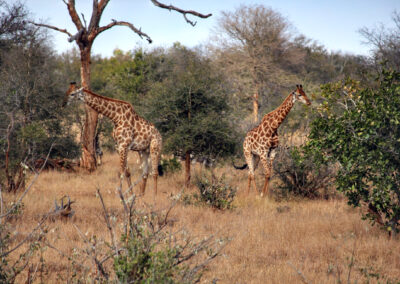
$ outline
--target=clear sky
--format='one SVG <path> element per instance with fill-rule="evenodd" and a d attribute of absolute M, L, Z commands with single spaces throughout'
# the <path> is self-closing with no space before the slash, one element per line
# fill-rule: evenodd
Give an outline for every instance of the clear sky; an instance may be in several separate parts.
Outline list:
<path fill-rule="evenodd" d="M 213 13 L 212 17 L 204 19 L 188 16 L 198 24 L 194 27 L 187 24 L 181 14 L 156 7 L 148 0 L 111 0 L 105 10 L 102 18 L 101 25 L 106 25 L 113 19 L 129 22 L 149 35 L 154 42 L 150 45 L 127 27 L 115 27 L 102 33 L 96 40 L 93 47 L 93 53 L 105 56 L 111 56 L 114 49 L 118 48 L 127 51 L 139 46 L 146 48 L 158 46 L 169 47 L 173 43 L 178 41 L 187 46 L 191 47 L 207 42 L 211 36 L 222 11 L 233 11 L 242 4 L 246 5 L 260 4 L 271 8 L 285 16 L 299 33 L 325 46 L 328 50 L 339 51 L 347 53 L 368 55 L 369 47 L 361 43 L 363 39 L 357 30 L 363 27 L 374 28 L 381 24 L 393 28 L 392 14 L 396 10 L 400 13 L 400 0 L 257 0 L 159 0 L 166 4 L 172 4 L 183 9 L 194 10 L 204 14 Z M 62 0 L 24 0 L 34 20 L 66 29 L 73 34 L 77 31 L 72 23 L 65 5 Z M 71 48 L 76 43 L 68 43 L 66 34 L 51 31 L 55 50 L 62 52 Z M 75 0 L 78 13 L 83 13 L 87 21 L 90 21 L 92 0 Z M 15 0 L 6 0 L 10 3 Z"/>

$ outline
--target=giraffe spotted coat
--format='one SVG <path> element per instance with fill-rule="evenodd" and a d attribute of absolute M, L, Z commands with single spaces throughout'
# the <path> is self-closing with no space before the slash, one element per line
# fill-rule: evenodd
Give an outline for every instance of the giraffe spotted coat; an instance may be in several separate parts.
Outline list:
<path fill-rule="evenodd" d="M 129 188 L 133 187 L 132 186 L 129 169 L 127 165 L 127 156 L 129 150 L 138 151 L 141 161 L 141 166 L 143 171 L 142 178 L 141 192 L 144 193 L 149 172 L 149 166 L 151 167 L 150 172 L 154 179 L 154 183 L 155 195 L 157 192 L 157 186 L 158 168 L 162 145 L 162 138 L 160 133 L 152 123 L 139 116 L 134 110 L 133 106 L 129 103 L 124 101 L 108 98 L 94 93 L 89 90 L 82 88 L 78 89 L 75 83 L 71 83 L 66 95 L 65 104 L 75 98 L 82 100 L 90 107 L 112 120 L 114 124 L 114 128 L 112 134 L 113 138 L 117 145 L 117 150 L 120 157 L 120 174 L 121 182 L 126 177 Z"/>

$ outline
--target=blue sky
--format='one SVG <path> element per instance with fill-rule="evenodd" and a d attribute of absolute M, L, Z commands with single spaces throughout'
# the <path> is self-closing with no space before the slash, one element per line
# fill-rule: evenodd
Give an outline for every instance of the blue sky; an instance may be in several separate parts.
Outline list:
<path fill-rule="evenodd" d="M 172 43 L 178 41 L 185 45 L 190 47 L 207 42 L 212 34 L 213 30 L 222 11 L 233 11 L 242 4 L 246 5 L 259 4 L 269 7 L 280 13 L 289 20 L 297 32 L 325 46 L 328 50 L 339 51 L 346 53 L 367 55 L 369 50 L 368 46 L 362 44 L 363 39 L 357 31 L 363 27 L 374 28 L 381 24 L 393 28 L 392 13 L 396 10 L 400 13 L 400 0 L 264 0 L 260 1 L 244 0 L 162 0 L 159 1 L 166 4 L 172 4 L 183 9 L 192 9 L 205 14 L 211 13 L 214 15 L 207 19 L 199 19 L 194 17 L 190 19 L 197 21 L 197 25 L 193 27 L 185 22 L 184 18 L 180 14 L 156 7 L 148 0 L 111 0 L 103 15 L 101 24 L 106 26 L 112 19 L 128 21 L 140 28 L 152 38 L 153 42 L 150 46 L 146 40 L 140 38 L 127 27 L 116 27 L 101 34 L 96 40 L 93 47 L 93 53 L 105 56 L 111 56 L 114 49 L 118 48 L 127 51 L 139 46 L 146 48 L 151 48 L 157 46 L 169 47 Z M 25 2 L 35 20 L 40 20 L 48 24 L 67 29 L 70 33 L 75 33 L 76 29 L 71 22 L 66 6 L 62 0 L 26 0 Z M 51 30 L 55 50 L 62 52 L 72 48 L 75 44 L 67 42 L 67 35 Z M 84 14 L 87 21 L 90 21 L 92 0 L 76 0 L 77 11 Z M 14 0 L 6 0 L 10 3 Z"/>

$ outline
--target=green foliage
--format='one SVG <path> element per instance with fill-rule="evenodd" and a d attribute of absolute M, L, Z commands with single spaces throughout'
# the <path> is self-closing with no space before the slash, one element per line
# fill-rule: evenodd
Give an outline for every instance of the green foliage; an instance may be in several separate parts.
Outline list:
<path fill-rule="evenodd" d="M 378 77 L 378 86 L 374 89 L 360 87 L 358 82 L 349 79 L 344 81 L 323 85 L 321 94 L 324 100 L 318 109 L 319 117 L 312 122 L 311 130 L 307 147 L 314 152 L 316 165 L 331 163 L 339 163 L 339 169 L 336 179 L 337 190 L 343 192 L 348 199 L 349 204 L 356 207 L 364 205 L 369 211 L 363 216 L 373 222 L 377 222 L 388 231 L 399 232 L 400 210 L 400 81 L 400 73 L 396 71 L 384 71 Z"/>
<path fill-rule="evenodd" d="M 192 197 L 188 196 L 184 196 L 183 199 L 184 203 L 190 204 L 192 203 L 197 203 L 204 204 L 211 207 L 222 210 L 229 209 L 233 209 L 233 202 L 237 192 L 237 188 L 233 187 L 226 181 L 224 175 L 219 178 L 213 175 L 214 174 L 208 175 L 202 174 L 204 175 L 196 175 L 194 183 L 199 190 L 199 194 L 194 194 Z M 192 200 L 193 197 L 194 202 Z"/>
<path fill-rule="evenodd" d="M 175 283 L 174 276 L 179 272 L 180 268 L 176 266 L 174 257 L 177 253 L 177 251 L 169 248 L 162 249 L 158 249 L 155 243 L 148 242 L 152 239 L 148 236 L 145 238 L 128 238 L 124 237 L 121 241 L 126 244 L 124 248 L 125 253 L 121 254 L 114 258 L 114 269 L 120 283 Z"/>
<path fill-rule="evenodd" d="M 169 173 L 175 173 L 181 171 L 182 167 L 180 162 L 178 161 L 176 157 L 174 157 L 170 159 L 161 159 L 161 161 L 160 163 L 162 167 L 164 172 L 168 174 Z"/>
<path fill-rule="evenodd" d="M 61 102 L 65 91 L 65 80 L 62 73 L 57 70 L 59 62 L 47 44 L 46 36 L 29 24 L 29 19 L 22 4 L 18 2 L 9 6 L 3 0 L 0 4 L 0 28 L 3 32 L 0 42 L 0 74 L 2 78 L 2 84 L 0 84 L 0 140 L 0 167 L 3 171 L 6 167 L 5 161 L 7 153 L 9 158 L 7 179 L 11 181 L 19 171 L 21 162 L 32 165 L 37 158 L 46 156 L 52 147 L 51 157 L 59 156 L 66 157 L 72 157 L 77 155 L 77 147 L 72 135 L 68 130 L 71 122 L 62 120 Z M 6 175 L 0 174 L 0 184 Z"/>
<path fill-rule="evenodd" d="M 290 196 L 297 196 L 307 198 L 328 198 L 331 194 L 329 191 L 330 187 L 335 175 L 335 169 L 330 165 L 321 165 L 321 167 L 316 170 L 314 163 L 314 159 L 310 152 L 305 151 L 304 147 L 298 147 L 294 146 L 289 148 L 281 148 L 274 162 L 274 171 L 279 177 L 280 181 L 278 184 L 279 191 L 273 191 L 280 198 L 286 198 Z"/>
<path fill-rule="evenodd" d="M 222 77 L 211 66 L 209 60 L 203 58 L 194 52 L 176 44 L 168 53 L 171 62 L 165 62 L 165 68 L 170 68 L 169 76 L 160 82 L 153 85 L 147 98 L 148 115 L 163 135 L 164 141 L 164 151 L 180 155 L 190 152 L 200 156 L 205 156 L 214 158 L 227 156 L 234 152 L 237 144 L 236 137 L 238 137 L 229 117 L 228 94 Z"/>
<path fill-rule="evenodd" d="M 225 242 L 221 240 L 217 242 L 211 237 L 196 241 L 190 237 L 185 230 L 172 231 L 167 226 L 169 222 L 169 214 L 172 209 L 173 204 L 165 213 L 157 211 L 142 211 L 135 208 L 134 203 L 136 198 L 132 197 L 127 204 L 124 198 L 121 198 L 125 211 L 125 217 L 123 220 L 123 232 L 119 244 L 110 248 L 110 252 L 113 256 L 113 268 L 119 283 L 197 283 L 200 279 L 205 268 L 208 262 L 219 254 L 221 245 Z M 110 273 L 103 273 L 103 276 L 112 274 Z M 118 247 L 118 253 L 114 252 Z"/>

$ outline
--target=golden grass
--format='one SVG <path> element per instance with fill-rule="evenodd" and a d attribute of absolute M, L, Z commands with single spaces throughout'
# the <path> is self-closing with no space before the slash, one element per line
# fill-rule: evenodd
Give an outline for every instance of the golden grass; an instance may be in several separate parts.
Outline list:
<path fill-rule="evenodd" d="M 224 173 L 229 181 L 240 189 L 235 201 L 235 209 L 228 211 L 220 211 L 205 207 L 177 205 L 172 212 L 171 218 L 175 220 L 173 228 L 186 228 L 192 236 L 202 237 L 212 235 L 231 239 L 220 256 L 210 264 L 203 278 L 206 283 L 218 278 L 219 283 L 301 283 L 302 281 L 312 283 L 336 283 L 338 279 L 347 282 L 348 276 L 353 281 L 365 282 L 366 278 L 362 276 L 360 269 L 366 268 L 370 271 L 391 279 L 400 279 L 400 241 L 395 239 L 389 240 L 385 233 L 361 220 L 359 211 L 349 207 L 344 200 L 330 200 L 277 202 L 256 196 L 254 191 L 248 196 L 244 193 L 247 181 L 245 171 L 233 171 L 229 167 L 216 170 L 218 174 Z M 42 173 L 24 200 L 25 207 L 23 218 L 18 220 L 16 225 L 19 232 L 27 233 L 36 225 L 41 216 L 54 206 L 54 200 L 68 194 L 75 202 L 73 206 L 75 214 L 71 221 L 65 222 L 61 221 L 49 222 L 48 240 L 66 255 L 72 255 L 73 248 L 82 248 L 84 244 L 73 224 L 88 236 L 95 235 L 99 238 L 109 240 L 109 235 L 102 217 L 101 203 L 96 195 L 96 188 L 100 189 L 108 209 L 113 212 L 121 212 L 121 205 L 115 189 L 118 184 L 118 157 L 114 154 L 105 154 L 104 163 L 94 174 L 49 172 Z M 148 185 L 145 197 L 138 202 L 138 207 L 148 203 L 156 208 L 166 208 L 171 202 L 171 196 L 180 192 L 183 185 L 183 178 L 178 174 L 159 178 L 159 193 L 155 200 L 152 190 L 152 180 Z M 58 282 L 57 274 L 63 275 L 64 279 L 69 277 L 71 271 L 68 260 L 53 249 L 47 249 L 42 252 L 47 270 L 46 283 Z M 137 168 L 134 162 L 137 157 L 131 154 L 131 169 Z M 139 175 L 137 170 L 132 179 L 137 180 Z M 349 269 L 353 257 L 354 265 Z"/>

